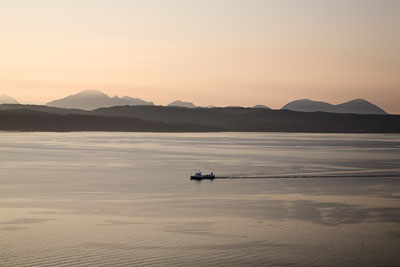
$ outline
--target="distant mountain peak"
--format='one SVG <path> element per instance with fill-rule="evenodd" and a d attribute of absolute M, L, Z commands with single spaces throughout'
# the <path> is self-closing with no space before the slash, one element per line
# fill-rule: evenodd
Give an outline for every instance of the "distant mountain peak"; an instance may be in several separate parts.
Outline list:
<path fill-rule="evenodd" d="M 293 101 L 289 103 L 282 107 L 282 109 L 292 110 L 294 111 L 313 112 L 320 111 L 324 112 L 343 113 L 368 114 L 388 114 L 384 110 L 368 101 L 362 98 L 358 98 L 344 103 L 335 105 L 328 103 L 320 101 L 315 101 L 307 99 L 302 99 Z"/>
<path fill-rule="evenodd" d="M 167 105 L 170 106 L 176 106 L 181 107 L 192 108 L 196 108 L 196 106 L 191 102 L 186 102 L 179 100 L 177 100 L 172 102 L 171 103 Z"/>
<path fill-rule="evenodd" d="M 255 105 L 251 108 L 257 108 L 270 109 L 270 107 L 267 107 L 269 106 L 258 104 L 260 105 Z"/>
<path fill-rule="evenodd" d="M 77 95 L 82 95 L 97 96 L 107 96 L 106 94 L 99 90 L 92 90 L 86 89 L 88 90 L 84 90 L 76 94 Z"/>
<path fill-rule="evenodd" d="M 370 103 L 370 102 L 362 98 L 359 98 L 351 100 L 347 102 L 344 103 Z"/>
<path fill-rule="evenodd" d="M 0 95 L 0 104 L 19 104 L 17 100 L 3 93 L 1 94 Z"/>
<path fill-rule="evenodd" d="M 133 98 L 126 96 L 121 98 L 117 95 L 111 98 L 106 94 L 98 90 L 85 90 L 73 95 L 71 95 L 64 98 L 52 101 L 45 105 L 62 108 L 68 108 L 83 109 L 90 110 L 99 108 L 116 106 L 131 105 L 153 105 L 153 102 L 147 102 L 143 100 L 137 98 Z"/>

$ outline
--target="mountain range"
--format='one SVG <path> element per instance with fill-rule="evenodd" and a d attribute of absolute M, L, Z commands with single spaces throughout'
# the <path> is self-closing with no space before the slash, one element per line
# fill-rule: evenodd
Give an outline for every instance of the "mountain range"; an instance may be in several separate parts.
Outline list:
<path fill-rule="evenodd" d="M 389 115 L 379 107 L 363 99 L 358 99 L 337 105 L 309 100 L 297 100 L 289 103 L 280 110 L 273 110 L 264 105 L 257 105 L 249 108 L 239 107 L 197 107 L 192 103 L 179 100 L 173 102 L 166 106 L 156 106 L 151 102 L 126 96 L 121 98 L 117 96 L 111 97 L 97 90 L 86 90 L 74 95 L 50 102 L 45 105 L 23 105 L 7 95 L 0 95 L 0 130 L 11 131 L 115 131 L 140 132 L 217 132 L 221 131 L 252 132 L 305 132 L 328 133 L 400 133 L 400 115 Z"/>
<path fill-rule="evenodd" d="M 76 94 L 68 96 L 64 98 L 52 101 L 46 104 L 48 107 L 54 107 L 71 109 L 92 110 L 102 108 L 120 106 L 153 106 L 154 103 L 137 98 L 133 98 L 128 96 L 120 97 L 116 96 L 110 97 L 106 94 L 97 90 L 85 90 Z M 363 99 L 355 99 L 341 104 L 335 105 L 326 102 L 309 100 L 310 99 L 303 99 L 293 101 L 285 105 L 280 109 L 287 110 L 307 112 L 318 112 L 341 113 L 366 114 L 387 114 L 385 111 L 376 105 Z M 177 100 L 167 105 L 170 107 L 193 108 L 201 108 L 190 102 Z M 0 96 L 0 104 L 18 104 L 17 100 L 2 93 Z M 256 105 L 251 108 L 260 109 L 271 109 L 267 106 L 263 105 Z M 208 106 L 205 108 L 215 108 L 215 106 Z M 238 106 L 230 106 L 234 108 Z"/>
<path fill-rule="evenodd" d="M 154 105 L 153 102 L 149 102 L 138 98 L 134 98 L 127 96 L 121 98 L 117 96 L 111 97 L 100 91 L 96 90 L 86 90 L 76 94 L 68 96 L 64 98 L 52 101 L 45 105 L 62 108 L 70 108 L 90 110 L 106 107 L 121 106 L 127 105 L 131 106 L 146 105 Z M 325 102 L 309 100 L 310 99 L 302 99 L 293 101 L 283 106 L 281 109 L 293 110 L 293 111 L 316 112 L 350 113 L 361 114 L 387 114 L 383 109 L 363 99 L 355 99 L 341 104 L 335 105 Z M 199 108 L 194 103 L 177 100 L 167 105 L 169 106 L 191 108 Z M 269 109 L 269 107 L 264 105 L 256 105 L 252 108 L 264 108 Z M 213 108 L 215 106 L 208 106 L 209 108 Z"/>
<path fill-rule="evenodd" d="M 85 90 L 81 92 L 74 95 L 71 95 L 64 98 L 52 101 L 45 105 L 62 108 L 72 108 L 90 110 L 103 107 L 121 106 L 128 105 L 133 105 L 131 106 L 140 105 L 153 105 L 153 102 L 149 102 L 136 98 L 125 96 L 121 98 L 117 96 L 111 97 L 104 93 L 100 91 L 96 90 Z"/>
<path fill-rule="evenodd" d="M 67 97 L 49 102 L 46 104 L 47 106 L 63 108 L 91 110 L 99 108 L 117 106 L 123 106 L 127 105 L 131 106 L 146 105 L 154 105 L 154 103 L 142 100 L 142 99 L 125 96 L 121 98 L 117 96 L 111 97 L 104 93 L 98 90 L 85 90 L 74 95 L 67 96 Z M 174 107 L 195 108 L 199 107 L 193 103 L 180 100 L 176 100 L 167 105 L 168 106 Z M 257 105 L 253 108 L 270 108 L 264 105 Z M 18 103 L 16 102 L 4 102 L 1 104 L 10 103 Z M 211 108 L 216 107 L 211 105 L 206 108 Z"/>
<path fill-rule="evenodd" d="M 285 105 L 281 108 L 294 111 L 315 112 L 323 112 L 344 113 L 367 114 L 388 114 L 384 110 L 377 106 L 363 99 L 355 99 L 341 104 L 335 105 L 329 103 L 318 101 L 314 101 L 308 99 L 304 99 L 300 100 L 296 100 Z"/>

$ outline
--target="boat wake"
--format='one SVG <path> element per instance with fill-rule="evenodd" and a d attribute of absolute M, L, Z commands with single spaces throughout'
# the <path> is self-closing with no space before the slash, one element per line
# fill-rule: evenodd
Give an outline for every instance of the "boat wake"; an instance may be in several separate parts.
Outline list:
<path fill-rule="evenodd" d="M 393 174 L 347 174 L 333 175 L 315 174 L 293 175 L 276 175 L 256 176 L 216 176 L 215 179 L 283 179 L 304 178 L 400 178 L 400 173 L 395 173 Z"/>

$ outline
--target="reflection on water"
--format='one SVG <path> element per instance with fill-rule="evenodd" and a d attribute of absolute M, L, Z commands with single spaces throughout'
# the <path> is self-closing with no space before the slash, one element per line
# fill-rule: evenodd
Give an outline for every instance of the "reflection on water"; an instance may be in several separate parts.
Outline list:
<path fill-rule="evenodd" d="M 213 134 L 75 133 L 0 133 L 0 266 L 206 266 L 210 265 L 243 266 L 400 266 L 398 250 L 400 246 L 400 164 L 400 135 L 286 134 L 224 133 Z M 198 182 L 189 180 L 189 175 L 198 169 L 215 172 L 219 176 L 240 177 L 269 176 L 314 178 L 224 179 Z"/>

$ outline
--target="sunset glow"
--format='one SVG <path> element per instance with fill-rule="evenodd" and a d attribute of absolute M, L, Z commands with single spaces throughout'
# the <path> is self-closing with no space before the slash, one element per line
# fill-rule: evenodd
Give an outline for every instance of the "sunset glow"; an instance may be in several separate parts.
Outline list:
<path fill-rule="evenodd" d="M 4 0 L 0 2 L 0 92 L 16 98 L 19 102 L 40 104 L 88 89 L 99 89 L 110 95 L 128 95 L 163 105 L 178 99 L 193 102 L 198 105 L 226 106 L 231 105 L 251 106 L 262 103 L 273 108 L 280 108 L 291 100 L 305 98 L 324 101 L 336 104 L 356 98 L 364 98 L 375 103 L 390 113 L 400 113 L 398 102 L 400 98 L 400 2 L 388 0 L 314 1 L 214 0 L 190 1 L 124 0 L 75 1 L 27 0 L 10 1 Z"/>

